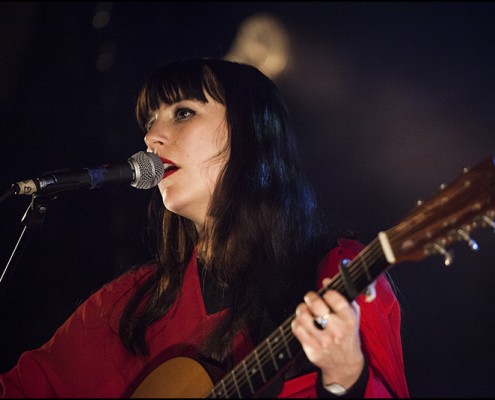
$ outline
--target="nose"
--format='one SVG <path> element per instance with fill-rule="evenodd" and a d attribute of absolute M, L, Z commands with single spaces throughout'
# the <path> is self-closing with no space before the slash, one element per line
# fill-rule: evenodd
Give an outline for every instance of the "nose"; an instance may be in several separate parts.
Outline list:
<path fill-rule="evenodd" d="M 151 127 L 148 131 L 144 137 L 144 141 L 146 145 L 147 149 L 147 151 L 157 154 L 162 146 L 164 145 L 164 138 L 159 135 L 159 130 L 155 127 Z"/>

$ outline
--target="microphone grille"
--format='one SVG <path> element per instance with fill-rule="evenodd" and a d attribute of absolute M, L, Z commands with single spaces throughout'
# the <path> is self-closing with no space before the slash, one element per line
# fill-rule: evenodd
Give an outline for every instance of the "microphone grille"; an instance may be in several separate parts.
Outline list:
<path fill-rule="evenodd" d="M 130 185 L 139 189 L 149 189 L 154 187 L 163 179 L 164 171 L 164 165 L 160 158 L 156 154 L 143 151 L 139 151 L 128 159 L 134 168 L 135 174 L 135 179 Z"/>

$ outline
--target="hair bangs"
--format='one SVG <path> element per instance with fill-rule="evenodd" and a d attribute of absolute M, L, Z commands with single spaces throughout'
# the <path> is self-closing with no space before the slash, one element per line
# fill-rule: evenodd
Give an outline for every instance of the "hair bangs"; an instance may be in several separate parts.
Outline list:
<path fill-rule="evenodd" d="M 209 94 L 212 98 L 222 104 L 225 104 L 223 89 L 209 66 L 205 64 L 205 60 L 192 60 L 187 65 L 181 64 L 174 64 L 168 65 L 158 70 L 146 83 L 139 93 L 136 105 L 136 117 L 140 126 L 146 131 L 145 127 L 152 113 L 160 107 L 160 103 L 169 105 L 184 100 L 198 100 L 206 104 L 207 100 L 205 92 Z"/>

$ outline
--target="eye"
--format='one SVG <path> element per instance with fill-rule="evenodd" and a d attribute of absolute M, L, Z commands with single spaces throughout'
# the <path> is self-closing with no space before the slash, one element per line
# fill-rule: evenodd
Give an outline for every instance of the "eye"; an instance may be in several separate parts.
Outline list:
<path fill-rule="evenodd" d="M 157 113 L 153 113 L 149 120 L 146 122 L 145 127 L 146 132 L 148 132 L 152 127 L 156 121 L 157 119 Z"/>
<path fill-rule="evenodd" d="M 194 115 L 195 115 L 195 112 L 193 110 L 186 108 L 177 108 L 175 112 L 175 116 L 174 116 L 176 120 L 183 120 L 189 118 Z"/>

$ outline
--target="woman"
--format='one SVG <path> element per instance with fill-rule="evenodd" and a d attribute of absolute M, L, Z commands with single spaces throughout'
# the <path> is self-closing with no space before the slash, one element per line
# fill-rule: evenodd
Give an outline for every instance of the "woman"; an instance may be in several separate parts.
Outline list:
<path fill-rule="evenodd" d="M 154 73 L 139 93 L 136 112 L 148 151 L 159 155 L 167 169 L 150 206 L 152 229 L 158 236 L 154 260 L 131 270 L 91 295 L 41 348 L 23 353 L 14 369 L 0 376 L 0 389 L 5 397 L 124 397 L 165 396 L 178 381 L 189 390 L 184 396 L 203 397 L 211 392 L 221 397 L 269 396 L 288 397 L 408 397 L 400 337 L 400 308 L 385 274 L 375 280 L 376 300 L 369 302 L 361 295 L 351 303 L 337 290 L 328 290 L 321 296 L 315 291 L 337 274 L 342 260 L 354 258 L 363 247 L 348 236 L 332 239 L 325 231 L 312 192 L 302 172 L 283 100 L 273 83 L 254 67 L 222 60 L 194 59 L 169 64 Z M 271 333 L 280 331 L 284 340 L 293 335 L 297 344 L 265 358 L 258 356 L 260 343 L 272 350 L 280 336 L 264 341 Z M 199 388 L 198 377 L 188 380 L 193 371 L 208 371 L 205 388 Z M 247 374 L 241 378 L 234 373 L 215 385 L 218 377 L 238 367 Z"/>

